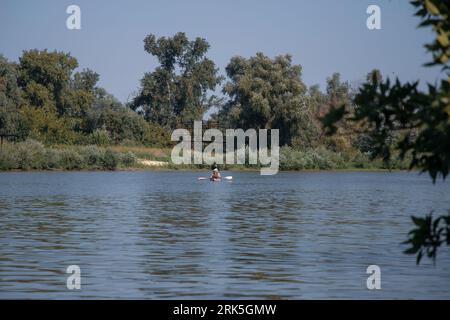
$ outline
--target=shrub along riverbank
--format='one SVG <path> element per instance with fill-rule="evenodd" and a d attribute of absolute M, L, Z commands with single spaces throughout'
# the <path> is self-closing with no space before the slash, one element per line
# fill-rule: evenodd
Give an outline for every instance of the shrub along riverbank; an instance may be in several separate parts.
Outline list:
<path fill-rule="evenodd" d="M 0 170 L 81 170 L 85 169 L 102 170 L 114 170 L 121 167 L 127 168 L 135 166 L 136 162 L 136 157 L 134 153 L 130 152 L 118 152 L 108 148 L 98 147 L 94 145 L 82 146 L 46 147 L 39 142 L 32 140 L 13 144 L 4 145 L 0 154 Z"/>
<path fill-rule="evenodd" d="M 122 146 L 100 147 L 95 145 L 79 146 L 45 146 L 36 140 L 28 140 L 23 142 L 4 144 L 0 152 L 0 170 L 4 171 L 13 170 L 114 170 L 119 169 L 150 168 L 144 160 L 161 161 L 168 164 L 159 167 L 174 169 L 209 169 L 209 165 L 174 165 L 170 160 L 171 149 L 153 148 L 133 146 Z M 351 169 L 408 169 L 406 160 L 393 162 L 388 165 L 379 160 L 370 160 L 368 156 L 359 152 L 348 154 L 340 153 L 321 148 L 302 150 L 297 150 L 290 147 L 281 147 L 280 152 L 280 170 L 284 171 L 305 170 L 328 170 Z M 224 165 L 219 166 L 225 170 L 258 169 L 257 165 Z"/>

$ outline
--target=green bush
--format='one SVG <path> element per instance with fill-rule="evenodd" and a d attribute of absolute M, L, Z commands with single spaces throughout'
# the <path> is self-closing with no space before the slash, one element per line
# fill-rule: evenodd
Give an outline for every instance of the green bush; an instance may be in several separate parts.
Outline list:
<path fill-rule="evenodd" d="M 26 141 L 12 144 L 6 143 L 3 147 L 0 153 L 0 170 L 4 170 L 21 169 L 21 170 L 40 169 L 48 170 L 51 169 L 63 169 L 67 170 L 88 169 L 115 170 L 119 164 L 124 167 L 131 167 L 137 163 L 137 156 L 131 151 L 120 153 L 107 149 L 93 145 L 63 147 L 62 149 L 50 148 L 46 148 L 39 142 L 30 139 Z"/>
<path fill-rule="evenodd" d="M 80 155 L 83 157 L 83 161 L 87 167 L 96 169 L 97 168 L 101 168 L 103 164 L 104 154 L 104 150 L 94 145 L 88 145 L 90 146 L 81 147 L 79 151 Z"/>
<path fill-rule="evenodd" d="M 155 123 L 145 121 L 142 122 L 144 129 L 143 137 L 142 139 L 142 143 L 147 146 L 153 146 L 166 147 L 172 145 L 170 137 L 171 136 L 170 132 L 166 129 Z"/>
<path fill-rule="evenodd" d="M 55 149 L 49 148 L 45 150 L 45 154 L 44 156 L 45 160 L 42 165 L 42 169 L 53 169 L 58 168 L 60 167 L 61 157 L 60 151 Z"/>
<path fill-rule="evenodd" d="M 352 167 L 357 168 L 363 169 L 367 169 L 371 168 L 375 166 L 373 162 L 371 161 L 370 160 L 368 155 L 364 153 L 358 152 L 353 158 L 351 161 L 351 163 Z"/>
<path fill-rule="evenodd" d="M 131 167 L 136 164 L 137 158 L 133 152 L 129 151 L 127 153 L 121 154 L 120 159 L 120 163 L 125 167 Z"/>
<path fill-rule="evenodd" d="M 79 153 L 72 149 L 65 149 L 60 151 L 60 166 L 61 168 L 69 170 L 80 169 L 84 168 L 84 160 L 82 156 Z"/>
<path fill-rule="evenodd" d="M 22 169 L 26 170 L 31 169 L 41 169 L 45 161 L 45 150 L 44 146 L 39 142 L 31 139 L 24 142 L 15 145 L 15 148 L 13 148 L 13 158 L 14 166 L 18 169 Z"/>
<path fill-rule="evenodd" d="M 326 170 L 327 169 L 342 169 L 348 167 L 348 165 L 341 153 L 337 153 L 323 148 L 301 150 L 297 150 L 287 146 L 280 147 L 280 170 L 293 170 L 316 169 Z"/>
<path fill-rule="evenodd" d="M 119 166 L 127 168 L 137 165 L 137 155 L 131 151 L 119 152 L 94 145 L 80 146 L 66 146 L 59 148 L 44 147 L 41 143 L 34 140 L 27 140 L 19 143 L 5 143 L 0 153 L 0 170 L 6 170 L 19 169 L 23 170 L 38 169 L 63 169 L 68 170 L 87 169 L 114 170 Z M 383 163 L 380 159 L 371 160 L 368 155 L 360 152 L 335 152 L 323 147 L 304 149 L 298 149 L 283 145 L 280 149 L 280 170 L 304 170 L 313 169 L 318 170 L 354 168 L 367 169 L 383 168 L 390 169 L 407 169 L 408 159 L 402 160 L 393 160 L 388 164 Z M 209 169 L 210 165 L 202 164 L 182 165 L 182 166 L 170 164 L 169 168 L 180 169 Z M 241 165 L 229 165 L 223 164 L 220 169 L 240 169 Z M 258 169 L 259 165 L 248 165 L 248 148 L 247 150 L 245 167 Z M 170 157 L 155 158 L 155 160 L 170 162 Z M 146 157 L 148 153 L 137 153 L 139 157 Z"/>
<path fill-rule="evenodd" d="M 102 164 L 102 168 L 105 169 L 110 170 L 114 170 L 117 168 L 119 161 L 119 157 L 117 153 L 110 149 L 107 149 L 104 154 Z"/>
<path fill-rule="evenodd" d="M 102 146 L 110 145 L 111 144 L 111 140 L 110 135 L 108 131 L 103 129 L 96 129 L 95 131 L 90 134 L 88 140 L 90 144 L 92 144 Z"/>
<path fill-rule="evenodd" d="M 306 160 L 301 152 L 295 150 L 290 147 L 286 146 L 284 146 L 280 148 L 280 169 L 283 170 L 299 170 L 306 169 L 308 165 Z"/>
<path fill-rule="evenodd" d="M 10 150 L 9 146 L 4 146 L 6 147 L 3 147 L 0 153 L 0 170 L 8 170 L 16 168 L 13 159 L 12 154 Z"/>

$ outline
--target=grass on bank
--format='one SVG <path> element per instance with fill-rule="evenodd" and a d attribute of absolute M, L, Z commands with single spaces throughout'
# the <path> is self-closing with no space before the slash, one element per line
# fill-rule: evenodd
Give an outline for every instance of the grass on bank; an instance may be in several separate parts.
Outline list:
<path fill-rule="evenodd" d="M 135 166 L 137 158 L 135 154 L 130 151 L 124 152 L 119 152 L 109 148 L 98 147 L 94 145 L 82 146 L 46 147 L 38 141 L 31 140 L 26 141 L 13 144 L 9 143 L 4 145 L 0 153 L 0 170 L 81 170 L 85 169 L 100 170 L 114 170 L 122 167 L 127 168 Z"/>
<path fill-rule="evenodd" d="M 28 140 L 17 143 L 5 143 L 0 152 L 0 170 L 4 171 L 9 170 L 104 170 L 127 169 L 146 169 L 150 168 L 146 163 L 153 161 L 167 162 L 158 168 L 181 169 L 210 169 L 209 165 L 204 164 L 200 165 L 193 164 L 189 165 L 175 165 L 170 160 L 171 148 L 157 148 L 138 146 L 118 146 L 102 147 L 94 145 L 83 146 L 79 145 L 67 145 L 45 146 L 36 140 Z M 397 169 L 404 170 L 408 169 L 408 161 L 393 161 L 388 165 L 380 160 L 372 160 L 366 155 L 359 152 L 348 154 L 335 152 L 322 148 L 303 150 L 297 150 L 290 147 L 280 147 L 280 171 L 321 170 L 345 170 L 360 169 L 365 170 L 388 169 Z M 260 165 L 228 165 L 224 164 L 220 166 L 222 170 L 244 170 L 259 169 Z"/>

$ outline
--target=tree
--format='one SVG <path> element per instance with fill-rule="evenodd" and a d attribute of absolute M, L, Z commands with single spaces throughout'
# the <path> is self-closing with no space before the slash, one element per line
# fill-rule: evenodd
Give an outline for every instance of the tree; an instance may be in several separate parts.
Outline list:
<path fill-rule="evenodd" d="M 96 86 L 98 81 L 99 81 L 99 74 L 98 74 L 90 69 L 82 69 L 84 70 L 80 72 L 76 72 L 73 77 L 73 81 L 72 81 L 74 89 L 81 90 L 92 93 L 96 90 Z"/>
<path fill-rule="evenodd" d="M 223 91 L 229 98 L 217 115 L 217 119 L 227 123 L 232 126 L 245 129 L 253 128 L 257 129 L 264 128 L 280 129 L 280 145 L 292 144 L 294 137 L 300 137 L 301 141 L 307 143 L 312 139 L 308 135 L 311 131 L 312 110 L 307 102 L 307 89 L 301 79 L 301 65 L 292 65 L 292 58 L 288 55 L 282 55 L 271 59 L 260 52 L 248 59 L 238 56 L 232 58 L 226 68 L 227 75 L 230 79 L 225 85 Z"/>
<path fill-rule="evenodd" d="M 218 69 L 215 68 L 214 62 L 205 57 L 210 45 L 204 39 L 198 38 L 191 41 L 186 37 L 185 33 L 180 32 L 171 37 L 161 37 L 157 39 L 155 35 L 151 34 L 144 39 L 144 50 L 157 58 L 160 65 L 152 72 L 146 73 L 142 79 L 140 91 L 130 106 L 135 110 L 142 113 L 147 120 L 152 121 L 169 128 L 173 128 L 179 125 L 190 128 L 195 120 L 201 120 L 204 114 L 211 106 L 214 100 L 214 96 L 208 97 L 208 91 L 215 89 L 216 85 L 220 83 L 221 77 L 217 76 Z"/>
<path fill-rule="evenodd" d="M 401 160 L 410 155 L 410 169 L 417 168 L 430 174 L 434 183 L 438 177 L 446 178 L 449 172 L 450 164 L 450 71 L 449 61 L 450 53 L 450 2 L 435 0 L 419 0 L 410 2 L 417 9 L 416 16 L 421 17 L 420 27 L 432 27 L 436 37 L 433 42 L 424 46 L 432 55 L 433 60 L 425 66 L 441 66 L 442 72 L 445 76 L 437 84 L 429 84 L 426 92 L 420 90 L 418 86 L 419 82 L 407 83 L 402 84 L 397 78 L 394 82 L 389 79 L 383 80 L 377 72 L 371 74 L 370 81 L 363 84 L 355 98 L 356 108 L 350 121 L 366 123 L 366 130 L 373 140 L 374 156 L 380 156 L 387 162 L 393 158 L 392 150 L 397 151 Z M 449 230 L 450 214 L 433 220 L 431 214 L 423 218 L 412 217 L 416 228 L 409 233 L 409 239 L 405 242 L 412 246 L 404 252 L 411 254 L 417 254 L 417 263 L 419 263 L 425 252 L 429 258 L 436 259 L 437 248 L 443 244 L 450 245 L 450 234 Z M 324 124 L 328 129 L 328 133 L 335 133 L 337 124 L 348 112 L 346 103 L 331 110 L 323 119 Z M 394 144 L 390 138 L 394 135 L 398 136 Z"/>
<path fill-rule="evenodd" d="M 21 124 L 27 131 L 27 138 L 31 138 L 47 144 L 72 144 L 77 142 L 77 133 L 74 129 L 76 124 L 74 119 L 65 117 L 59 117 L 57 113 L 46 107 L 36 107 L 26 104 L 20 108 Z"/>
<path fill-rule="evenodd" d="M 98 86 L 99 75 L 89 68 L 75 73 L 78 63 L 76 59 L 69 54 L 62 52 L 42 50 L 23 51 L 19 64 L 10 63 L 0 55 L 0 134 L 14 135 L 21 139 L 29 137 L 48 144 L 96 143 L 98 141 L 120 143 L 152 144 L 166 146 L 170 138 L 159 125 L 147 122 L 143 117 L 124 105 L 104 89 Z"/>
<path fill-rule="evenodd" d="M 55 51 L 39 50 L 25 50 L 19 60 L 17 83 L 22 91 L 24 103 L 21 107 L 21 113 L 24 119 L 23 123 L 28 129 L 32 137 L 47 143 L 73 143 L 77 141 L 83 130 L 83 121 L 94 101 L 94 89 L 99 75 L 88 69 L 74 75 L 74 71 L 78 66 L 78 61 L 68 53 Z"/>
<path fill-rule="evenodd" d="M 73 70 L 78 67 L 78 63 L 76 59 L 65 53 L 56 51 L 52 52 L 45 50 L 41 51 L 34 49 L 35 50 L 24 51 L 22 55 L 19 59 L 19 73 L 18 84 L 23 89 L 25 96 L 33 106 L 40 107 L 46 106 L 56 108 L 59 114 L 63 114 L 67 112 L 67 104 L 64 100 L 65 95 L 62 93 L 67 89 Z"/>
<path fill-rule="evenodd" d="M 22 103 L 21 92 L 17 84 L 18 73 L 16 64 L 8 62 L 7 59 L 0 55 L 0 134 L 21 136 L 25 134 L 22 130 L 19 111 L 19 107 Z"/>
<path fill-rule="evenodd" d="M 347 121 L 347 118 L 355 112 L 355 107 L 353 101 L 354 94 L 350 85 L 347 81 L 342 81 L 339 73 L 334 73 L 331 77 L 327 78 L 326 93 L 326 103 L 319 112 L 318 116 L 321 117 L 331 110 L 332 110 L 342 105 L 346 105 L 348 114 L 342 120 L 337 123 L 336 134 L 333 136 L 325 138 L 325 143 L 327 147 L 335 151 L 347 151 L 352 150 L 357 143 L 358 137 L 360 136 L 358 126 L 354 123 Z"/>

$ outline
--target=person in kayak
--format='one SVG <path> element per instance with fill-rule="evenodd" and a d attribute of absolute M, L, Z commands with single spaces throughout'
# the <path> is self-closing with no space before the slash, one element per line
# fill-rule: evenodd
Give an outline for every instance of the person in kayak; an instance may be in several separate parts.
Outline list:
<path fill-rule="evenodd" d="M 214 167 L 212 174 L 210 178 L 212 180 L 221 180 L 221 175 L 217 167 L 215 169 Z"/>

